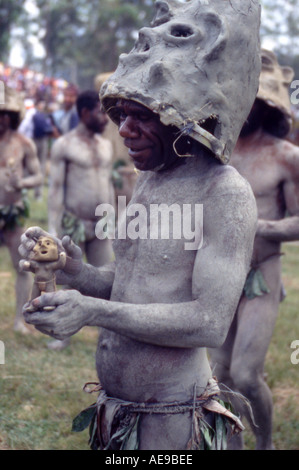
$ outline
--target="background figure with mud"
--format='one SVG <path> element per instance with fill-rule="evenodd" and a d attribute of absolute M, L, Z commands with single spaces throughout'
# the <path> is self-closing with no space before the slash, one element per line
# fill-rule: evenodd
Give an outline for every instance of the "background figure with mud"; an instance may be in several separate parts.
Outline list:
<path fill-rule="evenodd" d="M 60 339 L 68 338 L 86 325 L 101 327 L 96 359 L 99 381 L 97 406 L 94 410 L 98 417 L 91 436 L 92 449 L 189 449 L 226 448 L 222 437 L 227 435 L 224 427 L 229 423 L 240 431 L 242 424 L 217 401 L 218 387 L 213 380 L 206 347 L 220 347 L 225 339 L 243 289 L 251 258 L 257 219 L 256 204 L 250 185 L 232 166 L 226 165 L 239 134 L 256 96 L 260 69 L 259 28 L 260 9 L 258 2 L 250 0 L 210 0 L 208 6 L 197 0 L 186 3 L 176 2 L 157 2 L 152 28 L 143 28 L 132 52 L 121 56 L 118 68 L 101 89 L 101 97 L 104 108 L 118 125 L 129 154 L 140 173 L 128 210 L 140 207 L 148 214 L 156 204 L 183 209 L 189 206 L 195 229 L 196 246 L 187 250 L 188 235 L 173 237 L 175 228 L 169 221 L 147 220 L 139 230 L 169 228 L 169 237 L 138 237 L 138 227 L 132 237 L 116 237 L 114 244 L 115 262 L 102 268 L 96 268 L 82 263 L 79 248 L 71 244 L 68 237 L 62 240 L 61 247 L 67 254 L 67 262 L 56 281 L 66 283 L 74 289 L 44 295 L 34 300 L 35 312 L 24 312 L 26 321 L 45 333 Z M 43 232 L 38 227 L 27 230 L 19 249 L 26 262 L 34 245 L 34 238 Z M 194 219 L 197 205 L 203 205 L 204 221 Z M 130 221 L 122 219 L 121 233 L 128 233 Z M 45 315 L 43 308 L 53 305 L 56 309 Z"/>
<path fill-rule="evenodd" d="M 31 278 L 29 273 L 19 272 L 19 259 L 18 248 L 21 236 L 24 231 L 23 227 L 25 220 L 29 215 L 29 209 L 24 190 L 39 186 L 42 182 L 42 176 L 35 146 L 31 140 L 16 131 L 24 113 L 23 102 L 15 91 L 5 86 L 4 93 L 5 103 L 0 105 L 0 243 L 4 243 L 8 247 L 13 264 L 16 271 L 16 313 L 14 329 L 23 333 L 29 332 L 23 321 L 22 309 L 23 305 L 29 298 L 31 286 Z"/>
<path fill-rule="evenodd" d="M 41 186 L 35 189 L 35 199 L 42 200 L 45 182 L 47 175 L 47 164 L 49 153 L 50 144 L 49 143 L 51 137 L 54 137 L 54 127 L 49 116 L 47 115 L 46 110 L 46 103 L 43 99 L 37 98 L 36 101 L 36 111 L 33 117 L 33 139 L 35 143 L 37 150 L 37 154 L 39 159 L 44 182 L 44 185 Z"/>
<path fill-rule="evenodd" d="M 291 128 L 291 113 L 288 89 L 293 77 L 293 70 L 288 67 L 280 67 L 274 54 L 270 51 L 262 50 L 262 68 L 258 95 L 232 156 L 231 163 L 250 183 L 256 198 L 259 218 L 251 266 L 240 303 L 226 341 L 220 349 L 211 351 L 212 364 L 216 365 L 215 372 L 219 380 L 234 390 L 238 390 L 250 400 L 256 425 L 251 427 L 255 435 L 257 449 L 272 449 L 272 398 L 271 393 L 264 379 L 264 361 L 273 332 L 283 291 L 281 280 L 281 242 L 299 240 L 299 148 L 284 139 Z M 234 449 L 242 448 L 242 443 L 239 437 L 234 444 Z M 247 416 L 251 424 L 252 420 Z"/>
<path fill-rule="evenodd" d="M 38 96 L 35 100 L 24 100 L 27 110 L 25 116 L 18 129 L 18 132 L 33 140 L 35 144 L 43 178 L 43 185 L 35 188 L 34 193 L 36 199 L 41 200 L 43 193 L 43 187 L 45 183 L 47 166 L 47 162 L 49 151 L 49 138 L 54 136 L 55 129 L 51 121 L 50 116 L 47 115 L 45 111 L 46 106 L 46 102 Z"/>
<path fill-rule="evenodd" d="M 111 180 L 112 166 L 112 150 L 110 141 L 103 138 L 101 134 L 105 128 L 108 119 L 105 113 L 101 111 L 101 105 L 98 93 L 91 90 L 83 92 L 78 96 L 77 103 L 78 114 L 80 118 L 80 123 L 75 129 L 61 137 L 54 143 L 51 153 L 51 165 L 49 183 L 48 214 L 48 224 L 50 234 L 60 236 L 69 235 L 74 242 L 79 245 L 86 256 L 88 262 L 94 266 L 101 266 L 111 261 L 113 256 L 112 243 L 109 239 L 100 240 L 96 237 L 95 228 L 98 219 L 95 215 L 96 207 L 102 203 L 109 203 L 114 205 L 114 192 Z M 53 346 L 58 347 L 59 343 L 53 342 Z"/>

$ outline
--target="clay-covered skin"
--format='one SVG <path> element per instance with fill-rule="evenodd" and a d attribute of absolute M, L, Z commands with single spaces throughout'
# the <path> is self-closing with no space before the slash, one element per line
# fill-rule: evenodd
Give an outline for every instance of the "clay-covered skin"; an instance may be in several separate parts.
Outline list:
<path fill-rule="evenodd" d="M 257 449 L 272 449 L 272 397 L 263 376 L 264 362 L 277 317 L 281 293 L 281 242 L 299 240 L 299 149 L 287 141 L 274 137 L 260 129 L 251 134 L 239 140 L 231 159 L 231 164 L 250 182 L 256 198 L 259 218 L 253 253 L 252 265 L 260 268 L 270 292 L 268 294 L 249 300 L 243 297 L 224 347 L 217 351 L 210 351 L 214 363 L 218 363 L 215 372 L 219 379 L 234 389 L 238 390 L 250 400 L 257 426 L 252 428 L 256 438 Z M 240 448 L 241 442 L 236 442 L 236 448 Z"/>
<path fill-rule="evenodd" d="M 111 240 L 98 240 L 95 235 L 95 225 L 98 219 L 95 215 L 97 206 L 103 203 L 115 204 L 113 187 L 111 179 L 112 163 L 112 147 L 110 142 L 92 129 L 88 129 L 84 123 L 80 122 L 76 129 L 59 138 L 53 146 L 51 156 L 51 174 L 49 192 L 48 215 L 49 233 L 61 235 L 61 222 L 64 210 L 68 211 L 75 216 L 83 221 L 85 227 L 86 241 L 84 248 L 89 263 L 99 266 L 111 260 L 112 256 Z M 93 122 L 87 123 L 92 126 Z"/>
<path fill-rule="evenodd" d="M 22 205 L 22 189 L 34 188 L 42 183 L 42 176 L 35 146 L 32 141 L 22 135 L 11 129 L 11 122 L 9 116 L 4 111 L 0 111 L 0 207 L 16 204 Z M 18 270 L 20 257 L 18 253 L 18 247 L 20 242 L 20 238 L 24 230 L 23 227 L 16 226 L 13 231 L 5 228 L 1 227 L 1 233 L 4 244 L 9 250 L 13 265 L 16 271 L 16 314 L 14 327 L 16 331 L 27 332 L 27 330 L 23 324 L 22 307 L 28 299 L 31 286 L 31 281 L 29 273 L 22 273 Z"/>
<path fill-rule="evenodd" d="M 13 204 L 21 200 L 22 193 L 22 189 L 32 188 L 42 183 L 42 177 L 35 147 L 32 141 L 28 139 L 24 136 L 8 128 L 1 134 L 1 123 L 5 118 L 0 112 L 0 205 L 3 206 Z"/>
<path fill-rule="evenodd" d="M 84 124 L 80 123 L 76 129 L 58 139 L 53 146 L 52 155 L 51 180 L 49 200 L 49 224 L 50 230 L 59 234 L 60 226 L 60 216 L 64 208 L 80 218 L 88 220 L 96 220 L 95 209 L 101 203 L 113 202 L 113 190 L 110 178 L 112 163 L 112 152 L 110 142 L 96 133 L 91 133 Z"/>
<path fill-rule="evenodd" d="M 133 401 L 167 401 L 192 399 L 195 383 L 200 395 L 212 374 L 206 354 L 205 347 L 219 347 L 224 341 L 241 293 L 250 262 L 256 225 L 256 205 L 250 186 L 232 167 L 222 166 L 212 157 L 196 146 L 196 157 L 173 160 L 173 155 L 169 155 L 169 166 L 159 171 L 145 171 L 139 178 L 130 204 L 139 203 L 149 209 L 150 204 L 197 204 L 204 204 L 203 245 L 199 250 L 185 250 L 186 239 L 173 240 L 129 239 L 114 241 L 115 261 L 113 266 L 98 269 L 85 265 L 79 274 L 69 279 L 69 285 L 83 292 L 84 296 L 76 291 L 60 291 L 55 294 L 47 294 L 33 301 L 37 312 L 25 315 L 26 321 L 61 340 L 75 333 L 85 325 L 102 327 L 96 356 L 97 370 L 102 385 L 110 395 Z M 146 416 L 142 418 L 140 445 L 142 449 L 185 449 L 190 436 L 191 425 L 189 413 L 175 416 Z M 55 305 L 56 309 L 45 316 L 42 307 Z M 132 117 L 128 115 L 127 130 L 134 134 L 134 127 L 129 126 Z M 110 281 L 110 293 L 106 301 L 109 288 L 106 281 Z M 142 141 L 137 136 L 136 145 Z M 26 251 L 26 243 L 21 249 Z"/>
<path fill-rule="evenodd" d="M 203 242 L 194 250 L 185 250 L 186 234 L 175 239 L 171 226 L 169 239 L 128 237 L 124 239 L 117 238 L 114 244 L 115 264 L 96 269 L 85 264 L 75 276 L 70 276 L 68 285 L 77 290 L 46 294 L 33 301 L 35 313 L 25 313 L 26 321 L 58 339 L 68 338 L 85 326 L 101 327 L 96 359 L 98 377 L 108 395 L 134 401 L 166 402 L 192 400 L 195 385 L 200 396 L 212 374 L 205 349 L 220 347 L 224 342 L 241 294 L 250 263 L 257 220 L 256 204 L 250 185 L 230 166 L 221 165 L 211 152 L 197 142 L 185 143 L 180 155 L 193 154 L 191 158 L 179 158 L 175 151 L 178 131 L 188 123 L 218 115 L 222 127 L 213 129 L 217 143 L 212 148 L 218 158 L 227 161 L 232 146 L 254 100 L 257 89 L 259 69 L 258 42 L 259 12 L 258 2 L 252 0 L 210 1 L 208 7 L 198 0 L 192 0 L 177 9 L 178 3 L 157 2 L 158 13 L 154 27 L 142 29 L 132 54 L 120 57 L 118 70 L 103 87 L 102 98 L 107 112 L 113 117 L 115 110 L 121 134 L 133 160 L 143 171 L 139 177 L 128 210 L 135 204 L 142 204 L 148 215 L 152 204 L 178 205 L 182 210 L 184 205 L 203 204 L 203 225 L 196 228 L 202 230 Z M 141 418 L 140 449 L 186 449 L 191 433 L 191 415 L 186 413 L 174 415 L 146 415 Z M 22 243 L 21 252 L 26 256 L 33 230 Z M 134 107 L 118 107 L 120 98 L 134 101 Z M 55 305 L 55 310 L 45 315 L 42 308 Z M 141 103 L 155 114 L 145 113 Z M 120 229 L 129 221 L 122 218 Z M 211 97 L 212 106 L 203 100 Z M 243 42 L 238 40 L 242 31 Z M 166 5 L 166 18 L 162 16 Z M 171 133 L 170 126 L 177 126 Z M 195 28 L 190 31 L 189 22 Z"/>

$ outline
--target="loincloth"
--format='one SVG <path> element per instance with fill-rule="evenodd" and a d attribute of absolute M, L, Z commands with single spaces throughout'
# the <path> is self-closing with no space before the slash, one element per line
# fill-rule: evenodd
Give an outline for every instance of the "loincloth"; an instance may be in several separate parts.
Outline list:
<path fill-rule="evenodd" d="M 96 223 L 98 222 L 91 220 L 87 220 L 81 219 L 76 216 L 68 211 L 64 211 L 61 224 L 62 236 L 69 235 L 73 242 L 78 245 L 87 241 L 90 241 L 96 238 L 95 231 Z"/>
<path fill-rule="evenodd" d="M 37 286 L 41 293 L 42 292 L 46 292 L 47 286 L 49 285 L 53 286 L 54 289 L 56 285 L 56 277 L 54 274 L 53 276 L 50 280 L 46 281 L 40 281 L 34 280 L 34 284 Z"/>
<path fill-rule="evenodd" d="M 257 297 L 265 295 L 271 292 L 270 290 L 259 267 L 266 262 L 275 257 L 283 256 L 283 253 L 275 253 L 265 258 L 257 264 L 253 264 L 248 274 L 244 285 L 243 292 L 247 299 L 251 300 Z"/>
<path fill-rule="evenodd" d="M 114 398 L 108 397 L 100 385 L 93 390 L 99 392 L 98 401 L 82 412 L 74 419 L 72 431 L 79 432 L 89 427 L 89 444 L 92 450 L 139 450 L 140 420 L 143 414 L 155 414 L 166 415 L 184 413 L 189 413 L 191 418 L 190 439 L 186 450 L 225 450 L 228 437 L 233 434 L 242 431 L 244 428 L 239 418 L 232 413 L 225 404 L 218 399 L 220 392 L 217 382 L 211 378 L 205 391 L 200 397 L 194 393 L 194 398 L 188 402 L 156 403 L 146 403 L 130 402 Z M 209 424 L 205 418 L 208 412 L 213 414 L 213 425 Z M 105 413 L 105 420 L 102 419 Z"/>
<path fill-rule="evenodd" d="M 17 227 L 21 227 L 25 225 L 25 220 L 29 217 L 30 213 L 28 201 L 24 195 L 19 202 L 5 206 L 0 206 L 0 232 L 6 230 L 13 230 Z"/>

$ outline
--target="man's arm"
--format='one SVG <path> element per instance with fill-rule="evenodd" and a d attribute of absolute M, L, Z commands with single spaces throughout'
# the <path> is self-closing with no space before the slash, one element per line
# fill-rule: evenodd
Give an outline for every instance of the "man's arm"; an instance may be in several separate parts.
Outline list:
<path fill-rule="evenodd" d="M 283 243 L 282 242 L 294 241 L 299 240 L 299 148 L 289 143 L 285 143 L 284 146 L 285 152 L 282 167 L 282 174 L 284 175 L 283 188 L 283 193 L 287 216 L 285 218 L 278 220 L 267 220 L 259 219 L 258 223 L 257 234 L 258 235 L 271 241 Z"/>
<path fill-rule="evenodd" d="M 51 153 L 51 165 L 49 182 L 48 205 L 48 229 L 50 234 L 57 235 L 61 226 L 61 224 L 64 208 L 65 189 L 66 167 L 66 159 L 64 147 L 64 139 L 63 137 L 54 142 Z"/>
<path fill-rule="evenodd" d="M 67 272 L 63 274 L 65 278 L 59 277 L 60 283 L 68 284 L 71 288 L 75 289 L 85 296 L 109 300 L 111 295 L 112 288 L 115 274 L 115 263 L 113 262 L 104 266 L 98 267 L 83 263 L 80 273 L 75 276 L 70 276 Z M 67 262 L 66 270 L 69 270 L 68 260 Z M 66 282 L 60 282 L 64 280 Z"/>
<path fill-rule="evenodd" d="M 40 310 L 47 305 L 56 305 L 56 310 L 45 317 L 42 311 L 31 314 L 25 314 L 26 321 L 34 325 L 43 332 L 60 339 L 70 336 L 86 325 L 105 328 L 138 341 L 168 347 L 190 348 L 197 347 L 218 347 L 223 344 L 239 301 L 249 267 L 256 227 L 256 206 L 254 197 L 248 185 L 223 194 L 218 192 L 218 197 L 210 199 L 209 203 L 204 210 L 204 244 L 197 254 L 193 272 L 193 300 L 175 304 L 171 303 L 134 304 L 101 300 L 82 296 L 75 291 L 61 291 L 54 295 L 44 295 L 34 301 L 35 309 Z"/>
<path fill-rule="evenodd" d="M 33 188 L 42 184 L 43 179 L 38 158 L 35 144 L 29 139 L 24 140 L 24 151 L 23 168 L 26 175 L 20 180 L 19 185 L 19 189 L 28 189 Z"/>

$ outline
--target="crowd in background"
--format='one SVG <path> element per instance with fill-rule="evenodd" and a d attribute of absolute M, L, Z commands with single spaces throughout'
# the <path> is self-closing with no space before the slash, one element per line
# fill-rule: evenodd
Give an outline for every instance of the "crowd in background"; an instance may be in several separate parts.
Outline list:
<path fill-rule="evenodd" d="M 38 100 L 42 100 L 46 102 L 49 109 L 56 109 L 63 102 L 63 92 L 69 83 L 62 79 L 58 79 L 46 76 L 42 73 L 31 70 L 26 67 L 21 68 L 11 67 L 0 62 L 0 80 L 5 83 L 10 87 L 20 92 L 25 99 L 34 101 Z"/>
<path fill-rule="evenodd" d="M 71 84 L 64 80 L 45 76 L 43 73 L 31 70 L 26 67 L 20 68 L 8 66 L 0 62 L 0 81 L 4 82 L 7 86 L 17 91 L 23 99 L 25 111 L 23 119 L 18 129 L 18 131 L 35 142 L 44 178 L 47 174 L 47 164 L 53 139 L 62 135 L 76 127 L 79 121 L 76 108 L 76 101 L 79 91 L 75 85 Z M 38 199 L 42 196 L 42 188 L 36 188 L 35 194 Z"/>

